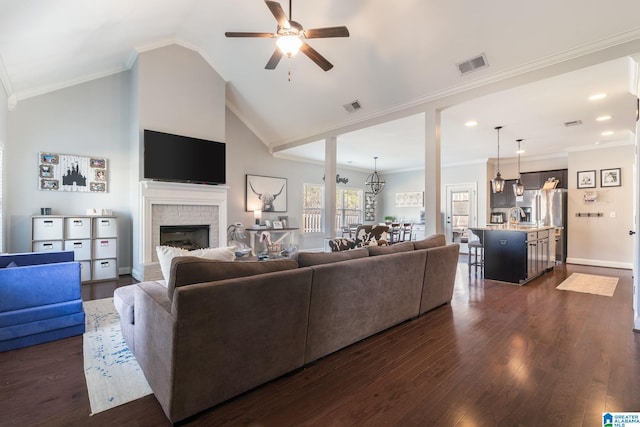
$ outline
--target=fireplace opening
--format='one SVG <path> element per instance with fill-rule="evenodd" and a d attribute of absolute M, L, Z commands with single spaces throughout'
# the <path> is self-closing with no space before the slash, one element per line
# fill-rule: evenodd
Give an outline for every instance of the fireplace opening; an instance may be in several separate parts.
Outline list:
<path fill-rule="evenodd" d="M 205 248 L 209 247 L 209 239 L 210 225 L 178 225 L 176 226 L 160 226 L 160 245 L 176 247 L 191 250 Z"/>

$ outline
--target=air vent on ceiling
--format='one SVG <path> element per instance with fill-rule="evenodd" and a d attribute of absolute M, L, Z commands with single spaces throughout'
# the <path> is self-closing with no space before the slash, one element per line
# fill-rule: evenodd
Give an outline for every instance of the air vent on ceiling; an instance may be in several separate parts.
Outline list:
<path fill-rule="evenodd" d="M 572 120 L 574 121 L 569 121 L 564 123 L 565 126 L 568 127 L 580 125 L 582 124 L 582 121 L 580 120 Z"/>
<path fill-rule="evenodd" d="M 456 64 L 461 74 L 464 75 L 468 73 L 488 66 L 488 63 L 486 59 L 486 56 L 483 52 L 483 54 L 460 63 Z"/>
<path fill-rule="evenodd" d="M 362 108 L 361 105 L 358 100 L 355 100 L 355 101 L 348 103 L 343 106 L 347 112 L 352 112 L 354 111 Z"/>

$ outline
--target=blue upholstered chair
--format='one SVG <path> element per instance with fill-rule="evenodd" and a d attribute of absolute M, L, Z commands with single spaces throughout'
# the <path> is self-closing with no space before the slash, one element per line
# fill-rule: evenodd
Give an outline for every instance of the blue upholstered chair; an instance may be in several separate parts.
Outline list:
<path fill-rule="evenodd" d="M 74 261 L 74 252 L 44 252 L 0 255 L 0 352 L 51 341 L 84 333 L 85 323 L 81 294 L 80 264 Z"/>

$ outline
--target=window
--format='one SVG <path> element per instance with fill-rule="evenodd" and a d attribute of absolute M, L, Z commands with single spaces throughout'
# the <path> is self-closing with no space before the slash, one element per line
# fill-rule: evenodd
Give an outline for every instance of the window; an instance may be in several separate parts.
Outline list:
<path fill-rule="evenodd" d="M 303 211 L 302 232 L 306 233 L 323 232 L 323 186 L 314 184 L 304 184 Z"/>
<path fill-rule="evenodd" d="M 336 194 L 336 227 L 346 226 L 350 224 L 357 224 L 362 223 L 363 201 L 363 191 L 358 189 L 337 189 Z"/>
<path fill-rule="evenodd" d="M 304 184 L 302 233 L 320 233 L 324 231 L 324 186 L 315 184 Z M 351 224 L 362 223 L 363 213 L 363 191 L 360 189 L 339 188 L 336 192 L 336 226 L 337 228 Z"/>

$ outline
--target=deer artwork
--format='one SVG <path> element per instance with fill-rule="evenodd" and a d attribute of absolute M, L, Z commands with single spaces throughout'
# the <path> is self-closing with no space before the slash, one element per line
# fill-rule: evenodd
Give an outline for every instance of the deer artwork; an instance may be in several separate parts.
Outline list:
<path fill-rule="evenodd" d="M 260 193 L 255 190 L 251 182 L 249 182 L 250 187 L 253 193 L 258 196 L 258 198 L 262 203 L 262 212 L 272 212 L 275 210 L 274 203 L 275 199 L 282 193 L 286 184 L 283 184 L 279 192 L 275 194 L 265 193 L 267 192 Z"/>

